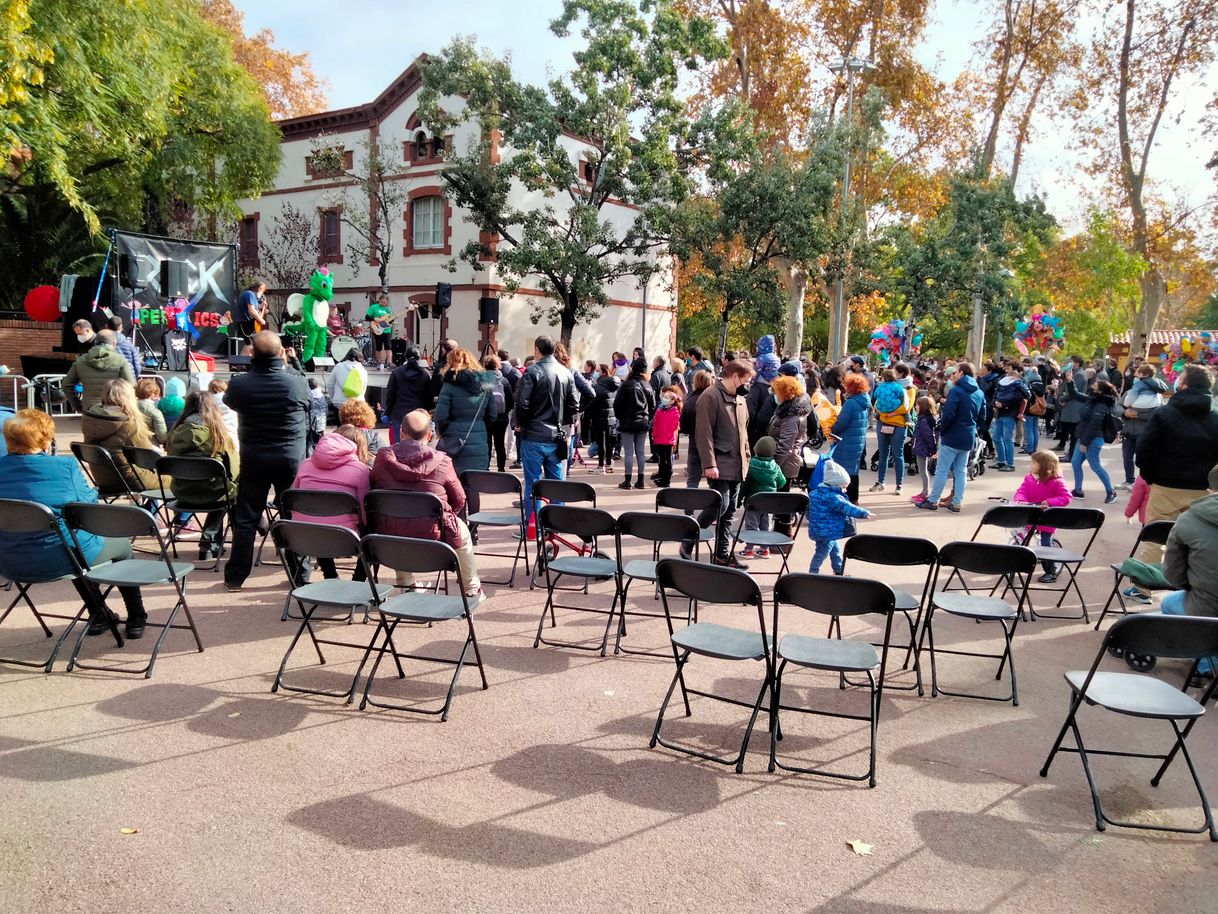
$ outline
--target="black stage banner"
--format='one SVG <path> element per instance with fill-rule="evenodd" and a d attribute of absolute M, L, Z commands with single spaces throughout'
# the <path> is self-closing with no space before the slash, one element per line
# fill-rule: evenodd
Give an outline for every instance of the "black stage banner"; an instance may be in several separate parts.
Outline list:
<path fill-rule="evenodd" d="M 117 281 L 120 257 L 128 256 L 136 287 L 134 291 L 114 283 L 114 310 L 128 324 L 138 327 L 149 346 L 158 351 L 162 350 L 164 333 L 168 330 L 184 330 L 191 338 L 191 348 L 217 354 L 225 349 L 225 335 L 220 332 L 222 320 L 235 304 L 237 291 L 235 245 L 201 242 L 118 231 L 115 236 L 116 247 L 110 262 Z M 170 299 L 160 294 L 161 261 L 178 261 L 186 264 L 187 297 Z"/>

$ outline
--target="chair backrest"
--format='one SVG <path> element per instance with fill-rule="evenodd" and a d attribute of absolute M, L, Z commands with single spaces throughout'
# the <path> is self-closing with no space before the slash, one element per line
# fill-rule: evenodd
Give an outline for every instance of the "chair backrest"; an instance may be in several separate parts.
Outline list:
<path fill-rule="evenodd" d="M 186 481 L 215 481 L 227 483 L 228 479 L 227 470 L 223 462 L 216 458 L 195 456 L 161 456 L 154 462 L 154 469 L 163 476 Z"/>
<path fill-rule="evenodd" d="M 399 519 L 433 518 L 442 523 L 444 514 L 444 506 L 437 496 L 427 493 L 398 490 L 376 489 L 368 492 L 364 500 L 365 512 L 370 522 L 374 515 Z"/>
<path fill-rule="evenodd" d="M 987 509 L 980 520 L 972 538 L 974 542 L 982 529 L 987 526 L 995 526 L 1005 528 L 1012 528 L 1029 527 L 1037 524 L 1042 513 L 1043 509 L 1035 505 L 999 505 Z"/>
<path fill-rule="evenodd" d="M 722 497 L 718 491 L 707 488 L 683 488 L 669 487 L 657 490 L 656 497 L 656 506 L 657 510 L 665 508 L 676 509 L 684 511 L 693 511 L 714 510 L 717 514 L 721 504 Z"/>
<path fill-rule="evenodd" d="M 939 565 L 967 572 L 985 575 L 999 575 L 1014 574 L 1029 575 L 1037 566 L 1036 554 L 1029 548 L 1024 546 L 991 544 L 968 541 L 954 541 L 943 546 L 939 552 Z"/>
<path fill-rule="evenodd" d="M 621 535 L 633 537 L 656 543 L 669 543 L 690 540 L 696 540 L 699 534 L 699 526 L 695 518 L 682 514 L 670 514 L 639 512 L 625 512 L 618 517 L 617 522 L 618 530 Z"/>
<path fill-rule="evenodd" d="M 1182 616 L 1145 613 L 1122 617 L 1109 630 L 1104 641 L 1104 648 L 1119 649 L 1132 653 L 1180 659 L 1193 659 L 1218 655 L 1218 617 L 1198 616 Z"/>
<path fill-rule="evenodd" d="M 153 448 L 130 446 L 124 446 L 122 450 L 125 458 L 129 464 L 147 471 L 155 471 L 157 462 L 163 455 L 159 450 Z"/>
<path fill-rule="evenodd" d="M 777 604 L 790 604 L 815 613 L 833 616 L 856 616 L 875 613 L 890 616 L 895 610 L 895 593 L 886 583 L 868 579 L 801 573 L 790 573 L 779 578 L 775 583 L 774 594 L 777 609 Z"/>
<path fill-rule="evenodd" d="M 513 474 L 482 470 L 466 470 L 459 474 L 459 479 L 467 498 L 467 513 L 472 514 L 481 510 L 481 496 L 505 495 L 512 494 L 521 496 L 523 488 L 520 479 Z"/>
<path fill-rule="evenodd" d="M 100 491 L 107 495 L 130 493 L 130 489 L 109 451 L 98 445 L 81 442 L 72 442 L 70 446 L 75 457 Z M 118 481 L 119 488 L 110 483 L 104 487 L 99 481 L 98 469 L 102 471 L 100 479 L 104 481 L 108 476 Z"/>
<path fill-rule="evenodd" d="M 755 511 L 762 514 L 788 515 L 796 515 L 801 518 L 808 508 L 809 498 L 805 492 L 767 492 L 753 494 L 748 498 L 745 506 L 747 510 Z"/>
<path fill-rule="evenodd" d="M 1133 548 L 1130 554 L 1133 555 L 1141 544 L 1148 543 L 1165 546 L 1175 523 L 1173 520 L 1157 520 L 1145 524 L 1139 532 Z"/>
<path fill-rule="evenodd" d="M 1038 522 L 1038 526 L 1051 527 L 1061 530 L 1090 530 L 1097 531 L 1104 525 L 1105 515 L 1102 510 L 1094 508 L 1064 507 L 1051 507 L 1043 510 Z"/>
<path fill-rule="evenodd" d="M 53 512 L 46 506 L 36 502 L 13 499 L 0 499 L 0 533 L 15 535 L 30 535 L 61 531 L 58 522 Z"/>
<path fill-rule="evenodd" d="M 897 566 L 932 565 L 938 560 L 939 549 L 933 542 L 925 538 L 878 534 L 859 534 L 845 540 L 843 558 L 865 563 Z"/>
<path fill-rule="evenodd" d="M 539 513 L 539 535 L 544 531 L 576 536 L 586 540 L 602 536 L 614 536 L 617 530 L 616 521 L 612 515 L 605 511 L 592 507 L 587 507 L 549 504 L 542 507 Z"/>
<path fill-rule="evenodd" d="M 132 505 L 97 503 L 72 502 L 64 505 L 63 512 L 64 521 L 71 531 L 81 530 L 101 537 L 130 539 L 145 536 L 160 538 L 155 519 L 152 514 L 142 508 Z"/>
<path fill-rule="evenodd" d="M 346 558 L 361 555 L 360 538 L 345 526 L 309 523 L 287 520 L 278 520 L 271 528 L 271 535 L 278 549 L 298 555 L 329 559 Z"/>
<path fill-rule="evenodd" d="M 366 561 L 373 566 L 383 565 L 396 571 L 424 574 L 443 572 L 459 572 L 458 558 L 454 550 L 447 544 L 439 541 L 402 537 L 380 534 L 373 534 L 365 537 L 362 542 Z"/>
<path fill-rule="evenodd" d="M 590 504 L 594 507 L 597 502 L 596 491 L 590 484 L 566 480 L 556 480 L 544 479 L 535 482 L 533 488 L 533 499 L 544 499 L 550 503 L 577 504 Z"/>
<path fill-rule="evenodd" d="M 762 597 L 758 584 L 747 572 L 728 567 L 716 566 L 681 559 L 665 558 L 657 563 L 657 582 L 663 591 L 671 590 L 689 598 L 708 603 L 721 604 L 760 605 Z"/>
<path fill-rule="evenodd" d="M 281 510 L 287 520 L 297 513 L 313 517 L 344 517 L 352 515 L 359 517 L 361 513 L 361 506 L 358 499 L 348 491 L 289 489 L 283 492 L 280 498 Z"/>

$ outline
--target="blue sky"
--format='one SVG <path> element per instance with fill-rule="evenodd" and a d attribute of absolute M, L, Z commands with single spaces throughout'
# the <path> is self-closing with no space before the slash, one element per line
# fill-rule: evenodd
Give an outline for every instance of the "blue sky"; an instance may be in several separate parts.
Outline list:
<path fill-rule="evenodd" d="M 339 5 L 282 0 L 236 0 L 246 14 L 246 32 L 270 27 L 282 48 L 311 52 L 314 70 L 330 82 L 330 105 L 336 109 L 372 100 L 420 53 L 437 51 L 457 35 L 475 35 L 478 44 L 500 54 L 510 53 L 518 76 L 528 82 L 543 83 L 550 72 L 568 67 L 573 39 L 559 39 L 550 34 L 547 24 L 561 11 L 561 0 L 497 0 L 460 0 L 456 3 L 390 2 L 383 0 L 345 0 Z M 1044 194 L 1051 210 L 1067 225 L 1079 225 L 1087 194 L 1081 193 L 1078 160 L 1062 130 L 1051 125 L 1037 134 L 1026 152 L 1019 190 Z M 965 0 L 939 0 L 918 54 L 946 82 L 952 79 L 969 63 L 989 5 Z M 1203 166 L 1214 145 L 1201 139 L 1193 128 L 1208 99 L 1200 86 L 1194 87 L 1187 101 L 1188 112 L 1180 127 L 1163 131 L 1152 170 L 1174 177 L 1175 186 L 1196 202 L 1214 190 Z"/>

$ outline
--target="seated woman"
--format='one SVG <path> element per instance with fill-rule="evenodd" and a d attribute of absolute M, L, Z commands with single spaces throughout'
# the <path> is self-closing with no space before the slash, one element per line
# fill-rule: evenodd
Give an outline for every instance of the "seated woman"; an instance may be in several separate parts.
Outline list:
<path fill-rule="evenodd" d="M 366 463 L 370 468 L 382 444 L 380 433 L 376 427 L 377 423 L 376 415 L 371 406 L 362 399 L 352 398 L 344 402 L 338 411 L 340 426 L 350 425 L 360 430 L 365 438 L 367 453 Z"/>
<path fill-rule="evenodd" d="M 154 447 L 154 442 L 146 421 L 138 406 L 133 385 L 122 378 L 106 382 L 99 403 L 87 409 L 81 419 L 81 433 L 85 443 L 97 445 L 109 452 L 122 478 L 116 478 L 106 467 L 93 469 L 98 487 L 104 495 L 125 494 L 127 487 L 136 492 L 158 489 L 159 483 L 156 473 L 131 465 L 127 460 L 122 448 L 130 446 L 148 448 Z"/>
<path fill-rule="evenodd" d="M 317 444 L 311 456 L 301 463 L 292 487 L 296 489 L 340 491 L 349 493 L 362 505 L 370 487 L 370 460 L 364 431 L 354 425 L 344 424 L 335 431 L 324 435 Z M 291 520 L 313 523 L 345 526 L 358 536 L 362 535 L 362 516 L 352 515 L 317 517 L 296 513 Z M 333 559 L 318 559 L 325 578 L 337 578 L 337 573 Z M 362 565 L 357 567 L 355 580 L 364 580 Z"/>
<path fill-rule="evenodd" d="M 229 492 L 225 492 L 221 481 L 172 479 L 170 487 L 180 509 L 211 506 L 236 497 L 239 460 L 237 443 L 230 435 L 215 399 L 211 394 L 195 391 L 187 396 L 182 414 L 169 433 L 167 452 L 173 456 L 215 458 L 225 464 L 229 477 Z M 206 513 L 199 548 L 199 559 L 218 558 L 222 550 L 221 533 L 224 511 L 214 510 Z"/>
<path fill-rule="evenodd" d="M 45 412 L 26 408 L 18 412 L 2 426 L 8 454 L 0 457 L 0 489 L 6 497 L 36 502 L 49 508 L 57 516 L 66 541 L 72 541 L 61 515 L 63 505 L 70 502 L 98 502 L 98 492 L 88 483 L 75 459 L 49 455 L 50 447 L 55 435 L 54 422 Z M 26 581 L 51 581 L 74 573 L 74 568 L 56 536 L 50 533 L 40 537 L 0 534 L 0 574 Z M 129 539 L 105 538 L 82 532 L 77 537 L 85 560 L 91 565 L 132 558 L 132 548 Z M 90 613 L 89 635 L 96 635 L 106 631 L 110 620 L 118 618 L 108 609 L 97 587 L 77 577 L 73 583 Z M 146 618 L 139 587 L 119 587 L 127 611 L 126 636 L 134 640 L 143 636 Z"/>

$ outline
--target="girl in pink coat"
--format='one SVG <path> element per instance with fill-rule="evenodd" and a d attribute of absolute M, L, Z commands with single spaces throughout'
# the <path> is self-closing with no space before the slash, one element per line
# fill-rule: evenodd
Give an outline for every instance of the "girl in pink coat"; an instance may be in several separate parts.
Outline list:
<path fill-rule="evenodd" d="M 661 488 L 670 485 L 672 473 L 673 454 L 677 439 L 682 404 L 681 391 L 673 385 L 661 390 L 658 407 L 653 416 L 651 433 L 653 445 L 658 461 L 658 471 L 652 478 Z"/>
<path fill-rule="evenodd" d="M 1031 455 L 1032 472 L 1027 475 L 1013 497 L 1013 503 L 1038 505 L 1045 508 L 1068 506 L 1073 498 L 1061 475 L 1059 459 L 1054 452 L 1047 450 L 1038 450 Z M 1043 562 L 1044 574 L 1037 579 L 1041 583 L 1051 584 L 1057 580 L 1059 571 L 1055 562 Z M 1039 526 L 1035 529 L 1039 535 L 1041 545 L 1051 546 L 1055 528 Z"/>
<path fill-rule="evenodd" d="M 1139 475 L 1132 486 L 1129 501 L 1124 511 L 1128 523 L 1132 524 L 1134 515 L 1137 514 L 1140 523 L 1145 526 L 1149 495 L 1149 486 L 1143 476 Z"/>
<path fill-rule="evenodd" d="M 309 458 L 300 464 L 292 487 L 300 489 L 340 491 L 352 494 L 361 506 L 361 513 L 326 517 L 313 517 L 297 513 L 291 519 L 308 523 L 344 526 L 358 535 L 362 533 L 362 505 L 370 487 L 370 472 L 367 441 L 362 430 L 352 425 L 343 425 L 333 432 L 325 434 L 318 442 Z M 325 578 L 337 578 L 337 572 L 332 559 L 318 559 Z M 363 579 L 357 567 L 356 580 Z"/>

